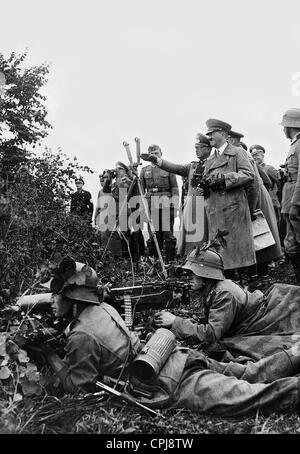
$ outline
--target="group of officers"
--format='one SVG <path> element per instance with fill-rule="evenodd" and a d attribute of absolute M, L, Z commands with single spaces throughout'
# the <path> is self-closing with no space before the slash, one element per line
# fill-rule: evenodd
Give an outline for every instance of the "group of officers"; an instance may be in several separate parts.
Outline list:
<path fill-rule="evenodd" d="M 154 217 L 154 209 L 151 214 L 151 202 L 156 197 L 170 198 L 171 202 L 168 207 L 160 206 L 155 227 L 158 244 L 167 262 L 174 260 L 176 256 L 185 257 L 191 251 L 195 244 L 201 244 L 215 237 L 217 230 L 228 230 L 227 247 L 221 252 L 226 277 L 239 280 L 246 276 L 267 275 L 269 265 L 283 258 L 283 248 L 287 258 L 292 264 L 297 281 L 300 282 L 300 227 L 299 223 L 300 179 L 298 175 L 300 143 L 300 109 L 293 108 L 284 113 L 281 124 L 285 135 L 292 143 L 285 163 L 278 172 L 272 165 L 265 163 L 265 148 L 258 144 L 248 147 L 242 140 L 244 134 L 233 131 L 232 126 L 226 122 L 210 118 L 206 123 L 207 129 L 206 134 L 198 134 L 195 146 L 197 160 L 185 165 L 178 165 L 162 159 L 162 149 L 157 145 L 149 146 L 148 153 L 142 156 L 149 164 L 141 169 L 139 178 L 150 209 L 150 215 Z M 128 187 L 132 179 L 132 174 L 127 166 L 118 161 L 114 175 L 109 171 L 104 172 L 99 179 L 103 188 L 99 191 L 94 220 L 96 226 L 99 218 L 101 195 L 109 193 L 116 194 L 119 185 L 127 181 Z M 84 181 L 80 178 L 75 181 L 77 188 L 71 199 L 71 211 L 92 221 L 93 205 L 90 192 L 82 190 Z M 261 210 L 268 224 L 274 240 L 274 244 L 261 250 L 255 251 L 252 224 L 257 215 L 257 210 Z M 177 246 L 173 229 L 178 207 L 180 210 L 181 225 Z M 174 202 L 180 196 L 175 174 L 181 175 L 183 180 L 181 204 Z M 151 233 L 149 231 L 148 254 L 155 256 L 157 252 Z M 145 252 L 143 233 L 140 228 L 138 240 L 141 254 Z M 109 234 L 110 241 L 119 237 Z M 166 218 L 169 222 L 168 227 L 162 222 Z"/>

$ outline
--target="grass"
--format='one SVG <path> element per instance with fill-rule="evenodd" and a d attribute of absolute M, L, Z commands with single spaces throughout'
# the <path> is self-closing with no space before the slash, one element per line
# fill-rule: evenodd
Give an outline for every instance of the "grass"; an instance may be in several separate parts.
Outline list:
<path fill-rule="evenodd" d="M 187 410 L 166 410 L 161 412 L 161 416 L 153 417 L 126 405 L 118 404 L 112 405 L 111 401 L 107 402 L 93 397 L 84 399 L 77 396 L 64 396 L 59 398 L 47 395 L 42 397 L 26 398 L 19 402 L 10 405 L 6 400 L 0 400 L 0 434 L 155 434 L 261 434 L 300 434 L 300 416 L 296 413 L 282 415 L 274 414 L 266 417 L 258 413 L 248 418 L 222 418 L 209 415 L 200 415 Z M 271 271 L 270 277 L 257 283 L 261 290 L 265 290 L 275 282 L 294 283 L 293 273 L 290 265 L 283 264 Z"/>

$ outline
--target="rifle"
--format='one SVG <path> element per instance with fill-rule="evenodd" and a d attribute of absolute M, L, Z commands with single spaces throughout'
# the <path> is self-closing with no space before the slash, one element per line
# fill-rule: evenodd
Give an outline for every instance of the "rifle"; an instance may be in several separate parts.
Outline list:
<path fill-rule="evenodd" d="M 130 395 L 124 392 L 120 392 L 113 388 L 97 380 L 96 385 L 105 391 L 119 398 L 127 403 L 134 404 L 132 405 L 137 406 L 147 411 L 153 415 L 157 416 L 160 414 L 159 413 L 146 406 L 142 404 L 136 400 Z"/>

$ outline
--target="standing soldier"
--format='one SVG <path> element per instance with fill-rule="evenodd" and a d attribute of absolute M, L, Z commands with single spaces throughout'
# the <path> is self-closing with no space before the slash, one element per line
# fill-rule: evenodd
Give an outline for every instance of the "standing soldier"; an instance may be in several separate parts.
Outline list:
<path fill-rule="evenodd" d="M 173 234 L 175 211 L 177 208 L 172 202 L 171 198 L 175 195 L 178 200 L 179 193 L 177 181 L 175 175 L 163 170 L 151 163 L 150 165 L 142 168 L 140 176 L 141 183 L 145 192 L 154 225 L 159 246 L 162 250 L 165 243 L 165 252 L 167 261 L 172 261 L 175 259 L 176 239 Z M 162 156 L 161 148 L 157 145 L 151 145 L 148 149 L 149 154 L 158 158 Z M 156 256 L 156 251 L 153 239 L 151 235 L 148 241 L 149 255 Z M 165 206 L 157 203 L 164 201 L 159 199 L 162 197 L 164 199 L 169 199 Z"/>
<path fill-rule="evenodd" d="M 208 222 L 208 230 L 210 239 L 215 237 L 218 230 L 225 230 L 229 231 L 226 249 L 221 253 L 227 278 L 234 277 L 234 270 L 254 265 L 256 261 L 251 220 L 246 191 L 248 186 L 254 179 L 254 172 L 246 152 L 243 148 L 234 146 L 228 143 L 228 136 L 232 126 L 222 121 L 210 118 L 206 123 L 208 130 L 206 134 L 209 138 L 211 146 L 215 148 L 215 153 L 205 162 L 205 176 L 211 181 L 209 194 L 205 201 L 205 206 Z"/>
<path fill-rule="evenodd" d="M 82 189 L 84 184 L 84 181 L 82 177 L 78 177 L 80 178 L 76 178 L 75 183 L 77 189 L 78 190 L 71 195 L 71 200 L 70 213 L 77 215 L 90 222 L 92 221 L 93 209 L 93 205 L 91 197 L 91 193 Z"/>
<path fill-rule="evenodd" d="M 269 190 L 270 197 L 271 197 L 275 213 L 278 227 L 280 224 L 280 216 L 281 218 L 280 209 L 280 204 L 277 193 L 278 192 L 279 180 L 277 170 L 271 165 L 266 164 L 264 161 L 265 149 L 260 145 L 252 145 L 250 148 L 250 153 L 256 163 L 258 167 L 263 169 L 269 178 L 271 186 Z"/>
<path fill-rule="evenodd" d="M 285 249 L 290 258 L 296 277 L 297 283 L 300 283 L 300 162 L 300 108 L 293 108 L 286 111 L 283 117 L 281 124 L 283 126 L 285 135 L 291 142 L 291 146 L 285 163 L 287 180 L 284 184 L 282 198 L 282 209 L 281 211 L 285 218 L 286 222 L 286 236 L 284 242 Z"/>
<path fill-rule="evenodd" d="M 187 180 L 188 184 L 188 190 L 186 198 L 184 202 L 183 211 L 183 215 L 181 221 L 177 252 L 181 256 L 185 256 L 193 249 L 195 244 L 201 244 L 208 240 L 207 223 L 204 208 L 204 197 L 200 188 L 203 177 L 205 163 L 210 155 L 211 149 L 209 139 L 204 134 L 198 133 L 196 138 L 195 149 L 197 161 L 193 161 L 188 164 L 177 164 L 170 162 L 149 154 L 147 159 L 143 157 L 144 160 L 149 160 L 154 164 L 167 171 L 181 176 Z"/>

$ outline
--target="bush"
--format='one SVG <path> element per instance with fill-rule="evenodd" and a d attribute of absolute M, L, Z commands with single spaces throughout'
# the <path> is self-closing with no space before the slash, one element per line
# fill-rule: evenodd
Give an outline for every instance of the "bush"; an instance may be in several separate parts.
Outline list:
<path fill-rule="evenodd" d="M 1 304 L 20 294 L 38 278 L 38 270 L 48 261 L 68 254 L 93 266 L 99 258 L 100 250 L 100 242 L 99 233 L 90 225 L 78 217 L 68 213 L 68 206 L 72 189 L 69 185 L 71 181 L 79 171 L 92 172 L 88 167 L 82 167 L 62 154 L 53 154 L 50 150 L 46 150 L 40 158 L 32 154 L 27 167 L 22 167 L 2 195 L 2 204 L 0 204 L 0 264 Z"/>

